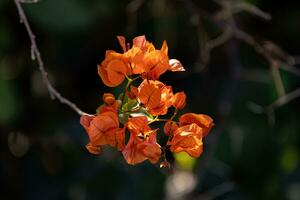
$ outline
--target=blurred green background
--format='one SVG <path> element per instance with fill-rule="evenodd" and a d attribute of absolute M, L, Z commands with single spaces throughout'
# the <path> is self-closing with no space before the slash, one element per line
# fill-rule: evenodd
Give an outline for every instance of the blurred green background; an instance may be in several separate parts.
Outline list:
<path fill-rule="evenodd" d="M 183 73 L 165 73 L 161 79 L 172 86 L 174 91 L 184 90 L 188 96 L 185 112 L 205 113 L 213 117 L 216 125 L 204 142 L 204 152 L 201 158 L 193 161 L 184 155 L 169 156 L 174 163 L 172 169 L 161 169 L 146 162 L 135 166 L 126 165 L 120 153 L 108 148 L 99 156 L 90 155 L 84 147 L 88 139 L 84 129 L 80 126 L 77 114 L 57 101 L 52 101 L 43 83 L 36 63 L 30 59 L 30 43 L 23 25 L 20 20 L 13 0 L 0 0 L 0 180 L 0 200 L 20 199 L 37 200 L 70 199 L 74 200 L 113 199 L 131 200 L 152 199 L 283 199 L 300 200 L 300 134 L 300 103 L 299 98 L 275 110 L 276 121 L 274 125 L 269 124 L 267 116 L 253 113 L 247 106 L 251 101 L 266 106 L 278 97 L 267 62 L 252 47 L 233 39 L 212 50 L 210 60 L 205 67 L 201 56 L 201 43 L 205 43 L 205 38 L 198 37 L 205 32 L 206 37 L 214 38 L 223 31 L 220 27 L 200 14 L 200 22 L 197 27 L 191 10 L 199 10 L 204 13 L 215 14 L 220 8 L 212 1 L 159 0 L 131 1 L 119 0 L 42 0 L 36 4 L 24 4 L 24 8 L 34 32 L 51 80 L 59 91 L 88 113 L 94 113 L 97 106 L 101 104 L 101 95 L 105 92 L 113 92 L 117 94 L 119 90 L 105 87 L 97 74 L 97 65 L 101 62 L 107 49 L 114 49 L 121 51 L 116 39 L 116 35 L 124 35 L 129 39 L 143 34 L 159 48 L 164 39 L 168 41 L 170 58 L 177 58 L 182 62 L 187 71 Z M 300 55 L 300 1 L 249 0 L 248 2 L 271 14 L 272 20 L 267 22 L 255 16 L 243 12 L 234 16 L 238 25 L 259 40 L 271 40 L 293 55 Z M 300 86 L 299 77 L 281 70 L 282 77 L 287 93 Z"/>

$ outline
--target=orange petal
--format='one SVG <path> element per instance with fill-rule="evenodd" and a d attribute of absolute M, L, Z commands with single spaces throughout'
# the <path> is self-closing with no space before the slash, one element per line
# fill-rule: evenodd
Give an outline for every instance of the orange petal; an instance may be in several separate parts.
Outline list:
<path fill-rule="evenodd" d="M 123 149 L 122 153 L 124 158 L 128 164 L 134 165 L 142 162 L 146 160 L 147 159 L 141 152 L 137 150 L 137 147 L 134 141 L 135 141 L 134 136 L 131 135 L 129 140 L 125 148 Z"/>
<path fill-rule="evenodd" d="M 116 100 L 115 104 L 114 104 L 111 106 L 106 105 L 104 104 L 98 107 L 97 110 L 97 114 L 101 114 L 107 112 L 113 112 L 117 114 L 118 110 L 117 110 L 119 106 L 115 106 L 117 101 Z"/>
<path fill-rule="evenodd" d="M 141 35 L 143 36 L 138 36 L 133 39 L 133 46 L 139 47 L 141 49 L 145 46 L 146 42 L 146 38 L 145 35 Z"/>
<path fill-rule="evenodd" d="M 121 47 L 122 47 L 123 51 L 126 52 L 126 40 L 124 36 L 117 36 L 117 38 Z"/>
<path fill-rule="evenodd" d="M 109 93 L 104 93 L 103 96 L 103 100 L 105 104 L 109 105 L 113 105 L 115 102 L 115 98 L 113 94 Z"/>
<path fill-rule="evenodd" d="M 148 121 L 147 117 L 143 116 L 138 116 L 140 117 L 134 117 L 129 119 L 126 125 L 131 133 L 135 133 L 133 134 L 137 135 L 142 132 L 150 130 L 150 127 L 148 125 Z"/>
<path fill-rule="evenodd" d="M 132 71 L 133 74 L 140 74 L 144 72 L 145 72 L 144 54 L 140 48 L 133 46 L 132 48 L 127 51 L 124 55 L 126 58 L 130 60 L 130 64 Z"/>
<path fill-rule="evenodd" d="M 154 144 L 150 144 L 148 145 L 143 149 L 143 153 L 149 160 L 152 164 L 153 164 L 157 163 L 161 156 L 162 152 L 159 146 L 160 145 Z"/>
<path fill-rule="evenodd" d="M 144 80 L 139 87 L 139 90 L 138 97 L 141 103 L 145 104 L 147 108 L 151 109 L 156 107 L 159 106 L 161 99 L 161 90 L 158 86 L 158 80 L 157 82 L 146 80 Z"/>
<path fill-rule="evenodd" d="M 112 60 L 107 66 L 106 70 L 107 72 L 108 80 L 112 83 L 116 85 L 118 85 L 122 83 L 125 78 L 125 75 L 127 71 L 127 67 L 126 67 L 125 63 L 120 60 Z"/>
<path fill-rule="evenodd" d="M 80 118 L 80 123 L 86 130 L 90 125 L 91 121 L 96 117 L 94 116 L 82 115 Z"/>
<path fill-rule="evenodd" d="M 183 109 L 185 107 L 186 103 L 186 96 L 184 92 L 179 92 L 175 94 L 173 98 L 173 106 L 177 109 Z"/>
<path fill-rule="evenodd" d="M 162 52 L 166 55 L 168 55 L 168 48 L 167 43 L 164 39 L 163 44 L 161 48 L 161 52 Z"/>
<path fill-rule="evenodd" d="M 187 152 L 190 156 L 194 157 L 198 157 L 201 155 L 202 151 L 202 145 L 203 147 L 202 140 L 202 130 L 198 125 L 194 124 L 189 124 L 191 125 L 186 125 L 181 127 L 176 130 L 173 137 L 171 141 L 168 141 L 167 145 L 170 145 L 170 150 L 175 153 L 182 152 L 182 151 Z"/>
<path fill-rule="evenodd" d="M 89 142 L 86 146 L 87 150 L 92 154 L 93 154 L 97 155 L 101 153 L 101 149 L 100 146 L 96 146 L 90 143 Z"/>
<path fill-rule="evenodd" d="M 185 71 L 185 69 L 182 65 L 180 61 L 176 59 L 170 59 L 169 62 L 170 68 L 169 70 L 174 72 L 179 71 Z"/>
<path fill-rule="evenodd" d="M 103 68 L 103 67 L 98 66 L 98 73 L 101 78 L 103 82 L 106 86 L 113 87 L 117 86 L 117 84 L 115 84 L 109 81 L 111 80 L 108 79 L 108 75 L 106 70 L 104 69 Z"/>
<path fill-rule="evenodd" d="M 197 125 L 203 129 L 203 137 L 204 137 L 209 133 L 210 129 L 214 126 L 213 119 L 207 115 L 203 114 L 187 113 L 186 113 L 179 118 L 180 126 L 188 124 L 196 123 Z"/>
<path fill-rule="evenodd" d="M 157 50 L 149 52 L 145 56 L 144 61 L 146 68 L 147 78 L 153 80 L 157 80 L 159 77 L 161 75 L 167 71 L 170 68 L 168 56 L 158 50 Z"/>
<path fill-rule="evenodd" d="M 167 136 L 171 134 L 171 135 L 177 130 L 178 126 L 176 123 L 177 122 L 171 121 L 167 121 L 164 126 L 164 132 Z"/>

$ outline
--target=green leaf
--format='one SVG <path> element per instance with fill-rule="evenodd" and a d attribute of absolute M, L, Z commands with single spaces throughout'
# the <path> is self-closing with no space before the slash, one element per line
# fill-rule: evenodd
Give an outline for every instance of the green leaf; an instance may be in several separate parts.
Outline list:
<path fill-rule="evenodd" d="M 131 99 L 127 97 L 124 99 L 123 107 L 122 105 L 122 111 L 129 111 L 135 108 L 137 108 L 137 107 L 139 104 L 137 100 L 135 99 Z"/>

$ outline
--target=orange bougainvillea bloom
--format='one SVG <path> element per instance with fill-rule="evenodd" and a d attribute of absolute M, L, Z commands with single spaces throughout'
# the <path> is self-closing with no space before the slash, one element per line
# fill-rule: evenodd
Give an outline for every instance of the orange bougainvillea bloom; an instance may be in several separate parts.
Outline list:
<path fill-rule="evenodd" d="M 181 152 L 183 151 L 189 154 L 190 156 L 195 157 L 199 157 L 201 154 L 203 149 L 202 136 L 202 128 L 200 128 L 197 124 L 193 123 L 188 125 L 182 126 L 175 131 L 172 136 L 172 139 L 168 141 L 167 145 L 170 145 L 170 151 L 176 153 Z"/>
<path fill-rule="evenodd" d="M 164 126 L 164 133 L 169 136 L 169 135 L 174 133 L 178 128 L 178 126 L 176 122 L 170 120 L 166 122 Z"/>
<path fill-rule="evenodd" d="M 145 107 L 149 113 L 155 116 L 159 115 L 163 115 L 167 113 L 168 109 L 172 104 L 173 93 L 172 92 L 172 88 L 169 86 L 164 85 L 162 82 L 158 81 L 148 80 L 144 80 L 140 85 L 138 89 L 138 99 Z"/>
<path fill-rule="evenodd" d="M 113 106 L 111 105 L 115 104 L 115 98 L 113 94 L 109 93 L 104 93 L 103 96 L 103 102 L 108 105 Z"/>
<path fill-rule="evenodd" d="M 104 93 L 103 96 L 103 100 L 104 104 L 98 107 L 97 112 L 97 114 L 103 113 L 109 111 L 113 112 L 118 113 L 118 109 L 121 103 L 120 101 L 115 99 L 114 95 L 110 93 Z"/>
<path fill-rule="evenodd" d="M 146 40 L 146 37 L 143 35 L 133 38 L 132 44 L 126 42 L 125 36 L 116 36 L 123 51 L 124 52 L 120 53 L 110 50 L 106 51 L 105 58 L 98 67 L 98 73 L 104 84 L 110 87 L 115 87 L 121 84 L 127 78 L 127 84 L 117 100 L 112 93 L 104 93 L 103 98 L 103 104 L 99 106 L 95 115 L 84 115 L 80 117 L 80 122 L 87 132 L 90 141 L 86 146 L 89 152 L 95 154 L 100 154 L 102 145 L 108 145 L 116 148 L 122 152 L 124 158 L 128 164 L 134 165 L 147 160 L 153 164 L 158 162 L 162 156 L 163 162 L 159 165 L 162 167 L 171 167 L 166 157 L 166 151 L 170 150 L 172 153 L 185 152 L 194 157 L 200 157 L 203 147 L 202 140 L 209 132 L 213 125 L 213 121 L 209 116 L 201 114 L 189 113 L 182 115 L 178 121 L 174 121 L 179 109 L 183 109 L 186 104 L 186 95 L 183 91 L 173 94 L 172 87 L 158 81 L 159 77 L 167 71 L 186 71 L 178 59 L 169 59 L 167 42 L 164 40 L 160 49 L 156 49 L 154 45 Z M 163 148 L 157 143 L 156 137 L 158 128 L 153 130 L 148 125 L 156 122 L 166 122 L 164 126 L 163 130 L 168 139 Z M 159 115 L 167 115 L 171 105 L 173 113 L 170 118 L 164 118 Z M 127 143 L 125 146 L 125 129 L 131 134 Z M 134 86 L 137 79 L 141 79 L 140 85 L 136 87 Z"/>
<path fill-rule="evenodd" d="M 109 146 L 115 147 L 120 151 L 124 149 L 125 143 L 124 130 L 123 128 L 119 128 L 119 122 L 117 114 L 114 112 L 109 111 L 97 115 L 95 116 L 91 116 L 85 115 L 81 116 L 80 121 L 81 124 L 85 129 L 89 137 L 90 142 L 86 145 L 86 147 L 89 151 L 91 153 L 95 154 L 99 154 L 101 149 L 102 144 L 103 145 L 111 145 Z"/>
<path fill-rule="evenodd" d="M 172 105 L 177 109 L 183 109 L 185 107 L 186 103 L 186 96 L 184 92 L 179 92 L 174 95 Z"/>
<path fill-rule="evenodd" d="M 179 125 L 181 126 L 188 125 L 194 123 L 198 125 L 198 126 L 202 128 L 202 134 L 204 138 L 209 132 L 214 125 L 213 120 L 212 118 L 207 115 L 203 114 L 187 113 L 183 115 L 179 118 Z"/>
<path fill-rule="evenodd" d="M 124 52 L 123 56 L 126 60 L 130 67 L 133 74 L 141 74 L 144 79 L 156 80 L 164 73 L 168 70 L 175 72 L 176 71 L 185 71 L 185 70 L 179 61 L 175 59 L 169 59 L 168 54 L 168 47 L 166 41 L 163 42 L 161 49 L 155 49 L 154 45 L 146 40 L 146 37 L 144 35 L 133 38 L 132 46 L 130 49 L 128 44 L 127 46 L 125 37 L 121 36 L 117 37 L 120 44 Z"/>
<path fill-rule="evenodd" d="M 149 126 L 148 127 L 148 122 L 146 117 L 142 116 L 143 117 L 136 117 L 129 119 L 126 126 L 130 132 L 130 137 L 128 143 L 122 152 L 125 159 L 128 164 L 134 165 L 142 162 L 148 159 L 152 164 L 157 163 L 162 153 L 161 148 L 159 144 L 157 144 L 156 137 L 156 130 L 151 130 Z"/>
<path fill-rule="evenodd" d="M 169 65 L 168 50 L 165 40 L 160 50 L 156 50 L 152 43 L 150 43 L 146 40 L 145 36 L 140 36 L 133 39 L 133 47 L 127 51 L 124 55 L 129 61 L 133 74 L 142 74 L 142 78 L 154 80 L 158 79 L 160 75 L 164 73 L 168 70 L 172 68 L 170 64 Z"/>
<path fill-rule="evenodd" d="M 105 85 L 109 86 L 110 87 L 115 87 L 121 84 L 124 80 L 126 75 L 131 74 L 129 66 L 128 68 L 128 63 L 126 58 L 121 54 L 114 51 L 106 51 L 105 59 L 104 60 L 101 64 L 101 66 L 98 66 L 98 73 L 103 81 Z"/>

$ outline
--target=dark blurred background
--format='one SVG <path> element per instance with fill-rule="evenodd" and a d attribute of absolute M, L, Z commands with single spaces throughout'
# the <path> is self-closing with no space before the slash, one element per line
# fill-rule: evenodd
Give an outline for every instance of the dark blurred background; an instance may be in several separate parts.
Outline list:
<path fill-rule="evenodd" d="M 101 104 L 101 95 L 105 92 L 119 93 L 122 88 L 116 89 L 105 87 L 97 74 L 97 65 L 101 62 L 107 49 L 121 50 L 116 39 L 116 35 L 124 35 L 130 40 L 135 36 L 144 34 L 159 49 L 164 39 L 168 41 L 170 58 L 177 58 L 182 62 L 187 71 L 183 73 L 165 73 L 161 79 L 172 86 L 174 91 L 184 90 L 188 96 L 185 112 L 205 113 L 213 117 L 216 125 L 204 142 L 204 152 L 201 158 L 195 160 L 181 154 L 174 157 L 169 154 L 174 166 L 170 169 L 162 169 L 147 162 L 134 166 L 127 165 L 120 154 L 112 149 L 106 148 L 100 156 L 92 156 L 84 147 L 88 139 L 86 133 L 79 123 L 79 116 L 69 108 L 57 101 L 52 101 L 44 85 L 36 62 L 30 59 L 30 41 L 19 16 L 13 0 L 0 0 L 0 184 L 0 200 L 17 199 L 39 200 L 68 199 L 72 200 L 115 199 L 129 200 L 154 199 L 281 199 L 300 200 L 300 122 L 300 100 L 296 99 L 280 107 L 275 110 L 275 122 L 271 123 L 267 115 L 254 113 L 248 106 L 254 103 L 266 106 L 278 98 L 268 62 L 253 47 L 235 38 L 229 39 L 210 51 L 210 59 L 204 56 L 205 51 L 203 47 L 208 40 L 218 37 L 224 30 L 225 24 L 234 21 L 238 27 L 260 42 L 270 40 L 292 55 L 300 55 L 300 2 L 288 0 L 284 1 L 260 0 L 236 1 L 226 1 L 232 4 L 249 3 L 267 12 L 272 16 L 272 20 L 268 21 L 243 11 L 235 14 L 231 20 L 215 20 L 222 7 L 219 3 L 213 1 L 163 0 L 137 0 L 133 1 L 117 0 L 43 0 L 35 4 L 23 4 L 26 14 L 34 32 L 51 81 L 60 92 L 88 113 L 94 113 L 97 106 Z M 280 74 L 287 94 L 300 86 L 300 79 L 292 73 L 281 70 Z"/>

